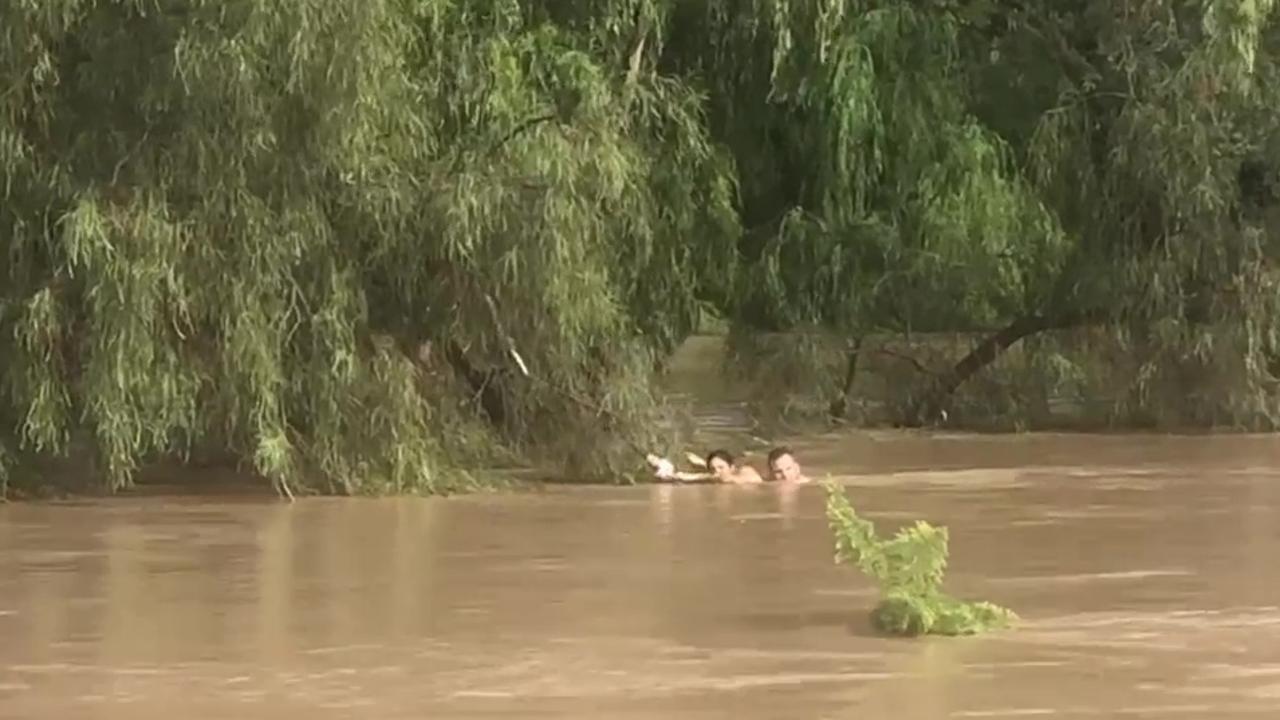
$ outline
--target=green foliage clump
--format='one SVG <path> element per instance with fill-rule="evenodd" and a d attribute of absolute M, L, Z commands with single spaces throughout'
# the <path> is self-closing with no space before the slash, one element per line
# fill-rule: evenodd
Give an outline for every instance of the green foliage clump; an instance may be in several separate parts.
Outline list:
<path fill-rule="evenodd" d="M 654 8 L 629 2 L 569 4 L 553 17 L 539 3 L 304 0 L 297 2 L 16 0 L 0 10 L 0 347 L 0 450 L 28 465 L 85 451 L 111 489 L 128 487 L 146 461 L 199 450 L 229 451 L 278 486 L 351 493 L 445 492 L 469 485 L 459 467 L 510 457 L 559 460 L 580 474 L 608 473 L 654 425 L 653 354 L 669 349 L 698 321 L 702 288 L 693 270 L 723 266 L 736 236 L 732 172 L 704 129 L 697 93 L 659 73 L 650 56 L 665 30 Z"/>
<path fill-rule="evenodd" d="M 894 635 L 909 636 L 932 634 L 953 636 L 973 634 L 1009 626 L 1018 617 L 1012 611 L 988 602 L 963 601 L 946 594 L 941 588 L 948 555 L 948 533 L 946 527 L 935 527 L 921 521 L 901 530 L 890 540 L 878 538 L 871 521 L 858 517 L 838 483 L 828 480 L 823 483 L 828 495 L 826 510 L 829 523 L 836 540 L 836 562 L 854 564 L 878 584 L 882 597 L 872 613 L 872 622 L 878 630 Z"/>
<path fill-rule="evenodd" d="M 1115 373 L 1114 416 L 1123 421 L 1270 428 L 1280 424 L 1280 305 L 1275 268 L 1280 247 L 1280 196 L 1277 172 L 1280 24 L 1274 0 L 1151 1 L 1140 10 L 1110 2 L 861 2 L 756 0 L 705 22 L 719 42 L 699 62 L 713 85 L 714 126 L 743 168 L 745 278 L 732 319 L 743 334 L 824 332 L 856 344 L 870 335 L 975 332 L 986 337 L 971 353 L 909 383 L 920 400 L 902 404 L 904 423 L 932 422 L 953 391 L 1015 343 L 1041 333 L 1097 325 L 1134 362 Z M 823 391 L 830 396 L 847 366 L 839 363 Z M 1093 366 L 1110 367 L 1111 359 L 1094 355 Z"/>

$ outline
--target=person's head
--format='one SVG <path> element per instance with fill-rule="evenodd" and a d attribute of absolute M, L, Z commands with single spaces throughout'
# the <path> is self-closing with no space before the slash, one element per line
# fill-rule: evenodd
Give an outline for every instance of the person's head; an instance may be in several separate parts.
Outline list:
<path fill-rule="evenodd" d="M 801 469 L 799 464 L 795 459 L 793 452 L 789 447 L 781 446 L 771 450 L 767 457 L 768 468 L 772 477 L 776 481 L 793 481 L 801 478 Z"/>
<path fill-rule="evenodd" d="M 706 458 L 707 468 L 717 477 L 722 477 L 732 472 L 735 464 L 734 458 L 727 450 L 717 449 L 709 453 Z"/>

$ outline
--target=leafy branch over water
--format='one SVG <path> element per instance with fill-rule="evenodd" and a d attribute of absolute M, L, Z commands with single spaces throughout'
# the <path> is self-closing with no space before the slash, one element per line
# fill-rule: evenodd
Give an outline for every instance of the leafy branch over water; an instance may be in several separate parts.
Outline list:
<path fill-rule="evenodd" d="M 872 621 L 877 630 L 896 635 L 968 635 L 1009 626 L 1018 617 L 1012 611 L 988 602 L 963 601 L 946 594 L 941 588 L 948 555 L 948 530 L 944 527 L 934 527 L 923 521 L 902 529 L 893 538 L 886 540 L 878 537 L 871 521 L 858 517 L 839 484 L 827 479 L 822 483 L 827 491 L 827 517 L 836 541 L 835 562 L 854 564 L 877 583 L 881 592 L 881 600 L 872 613 Z"/>

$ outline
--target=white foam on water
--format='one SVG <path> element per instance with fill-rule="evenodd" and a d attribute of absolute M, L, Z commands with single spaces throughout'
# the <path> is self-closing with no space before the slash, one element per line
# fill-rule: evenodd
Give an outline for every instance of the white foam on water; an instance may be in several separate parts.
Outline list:
<path fill-rule="evenodd" d="M 1280 683 L 1256 688 L 1249 692 L 1249 694 L 1255 697 L 1271 699 L 1276 698 L 1280 698 Z"/>
<path fill-rule="evenodd" d="M 29 684 L 17 682 L 9 682 L 5 683 L 0 683 L 0 692 L 17 692 L 29 690 L 32 688 Z"/>
<path fill-rule="evenodd" d="M 845 673 L 776 673 L 756 675 L 741 675 L 718 679 L 709 679 L 701 682 L 689 681 L 671 684 L 668 689 L 697 690 L 707 689 L 724 690 L 739 690 L 751 688 L 833 682 L 838 683 L 861 680 L 883 680 L 904 677 L 900 674 L 884 672 L 849 672 Z"/>
<path fill-rule="evenodd" d="M 756 520 L 779 520 L 787 518 L 783 513 L 745 513 L 742 514 L 730 516 L 729 520 L 741 522 Z"/>
<path fill-rule="evenodd" d="M 884 658 L 883 653 L 875 652 L 861 652 L 849 651 L 845 652 L 794 650 L 762 650 L 746 648 L 734 648 L 725 650 L 718 650 L 716 655 L 732 658 L 772 660 L 776 659 L 823 661 L 877 660 Z"/>
<path fill-rule="evenodd" d="M 304 654 L 311 655 L 326 655 L 347 652 L 366 650 L 374 650 L 381 649 L 385 646 L 378 644 L 353 644 L 351 645 L 331 646 L 314 648 L 303 650 Z"/>
<path fill-rule="evenodd" d="M 875 486 L 886 486 L 918 484 L 959 487 L 965 489 L 1011 488 L 1032 486 L 1026 477 L 1027 468 L 967 468 L 952 470 L 925 470 L 859 475 L 831 475 L 832 479 L 842 485 Z"/>
<path fill-rule="evenodd" d="M 1063 520 L 1113 520 L 1123 518 L 1153 518 L 1165 516 L 1168 512 L 1158 509 L 1145 509 L 1125 510 L 1105 508 L 1097 508 L 1095 509 L 1067 510 L 1045 510 L 1040 512 L 1041 517 Z"/>
<path fill-rule="evenodd" d="M 1280 677 L 1280 664 L 1262 664 L 1249 666 L 1227 665 L 1214 665 L 1206 666 L 1204 671 L 1196 677 L 1203 678 L 1212 678 L 1216 679 L 1262 677 L 1275 675 Z"/>
<path fill-rule="evenodd" d="M 1066 661 L 1053 661 L 1049 660 L 1039 661 L 1029 660 L 1027 661 L 991 662 L 983 662 L 965 663 L 963 667 L 970 668 L 1004 669 L 1013 668 L 1054 667 L 1068 666 L 1070 663 Z"/>
<path fill-rule="evenodd" d="M 1124 708 L 1117 708 L 1109 711 L 1113 714 L 1119 715 L 1138 714 L 1150 714 L 1159 713 L 1163 714 L 1182 713 L 1194 713 L 1198 714 L 1207 713 L 1214 710 L 1221 711 L 1221 707 L 1200 704 L 1198 705 L 1166 705 L 1136 706 Z"/>
<path fill-rule="evenodd" d="M 317 704 L 327 709 L 339 709 L 361 707 L 369 707 L 378 704 L 375 700 L 367 698 L 355 698 L 339 701 L 323 701 Z"/>
<path fill-rule="evenodd" d="M 14 672 L 20 672 L 37 674 L 75 672 L 75 671 L 84 672 L 93 671 L 97 669 L 93 666 L 85 665 L 77 665 L 66 663 L 51 663 L 47 664 L 28 664 L 10 665 L 8 669 Z"/>
<path fill-rule="evenodd" d="M 122 667 L 118 668 L 111 668 L 107 671 L 115 675 L 130 676 L 154 676 L 170 674 L 170 670 L 164 668 L 150 667 Z"/>
<path fill-rule="evenodd" d="M 878 589 L 873 587 L 858 589 L 816 589 L 811 591 L 813 595 L 836 597 L 865 597 L 878 595 Z"/>
<path fill-rule="evenodd" d="M 992 579 L 988 582 L 996 584 L 1033 584 L 1087 582 L 1097 580 L 1140 580 L 1161 577 L 1174 577 L 1193 576 L 1195 572 L 1185 569 L 1158 569 L 1066 574 L 1020 576 Z"/>
<path fill-rule="evenodd" d="M 1046 708 L 1012 708 L 1004 709 L 966 711 L 952 711 L 949 717 L 982 718 L 1019 717 L 1040 717 L 1064 714 L 1079 715 L 1100 715 L 1104 713 L 1082 709 L 1063 711 Z M 1208 705 L 1161 705 L 1157 706 L 1137 706 L 1109 709 L 1105 715 L 1115 715 L 1203 713 L 1216 709 Z"/>
<path fill-rule="evenodd" d="M 951 717 L 1015 717 L 1038 716 L 1049 716 L 1059 714 L 1056 710 L 1049 708 L 1012 708 L 1003 709 L 972 711 L 955 711 L 951 713 Z"/>

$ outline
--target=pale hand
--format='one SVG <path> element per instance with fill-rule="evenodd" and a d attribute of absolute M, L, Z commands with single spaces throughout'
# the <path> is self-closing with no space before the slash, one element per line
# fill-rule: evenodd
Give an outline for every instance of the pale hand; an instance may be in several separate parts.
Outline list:
<path fill-rule="evenodd" d="M 655 476 L 661 479 L 671 480 L 675 478 L 675 469 L 673 463 L 664 458 L 660 458 L 652 454 L 648 454 L 645 459 L 654 469 Z"/>

